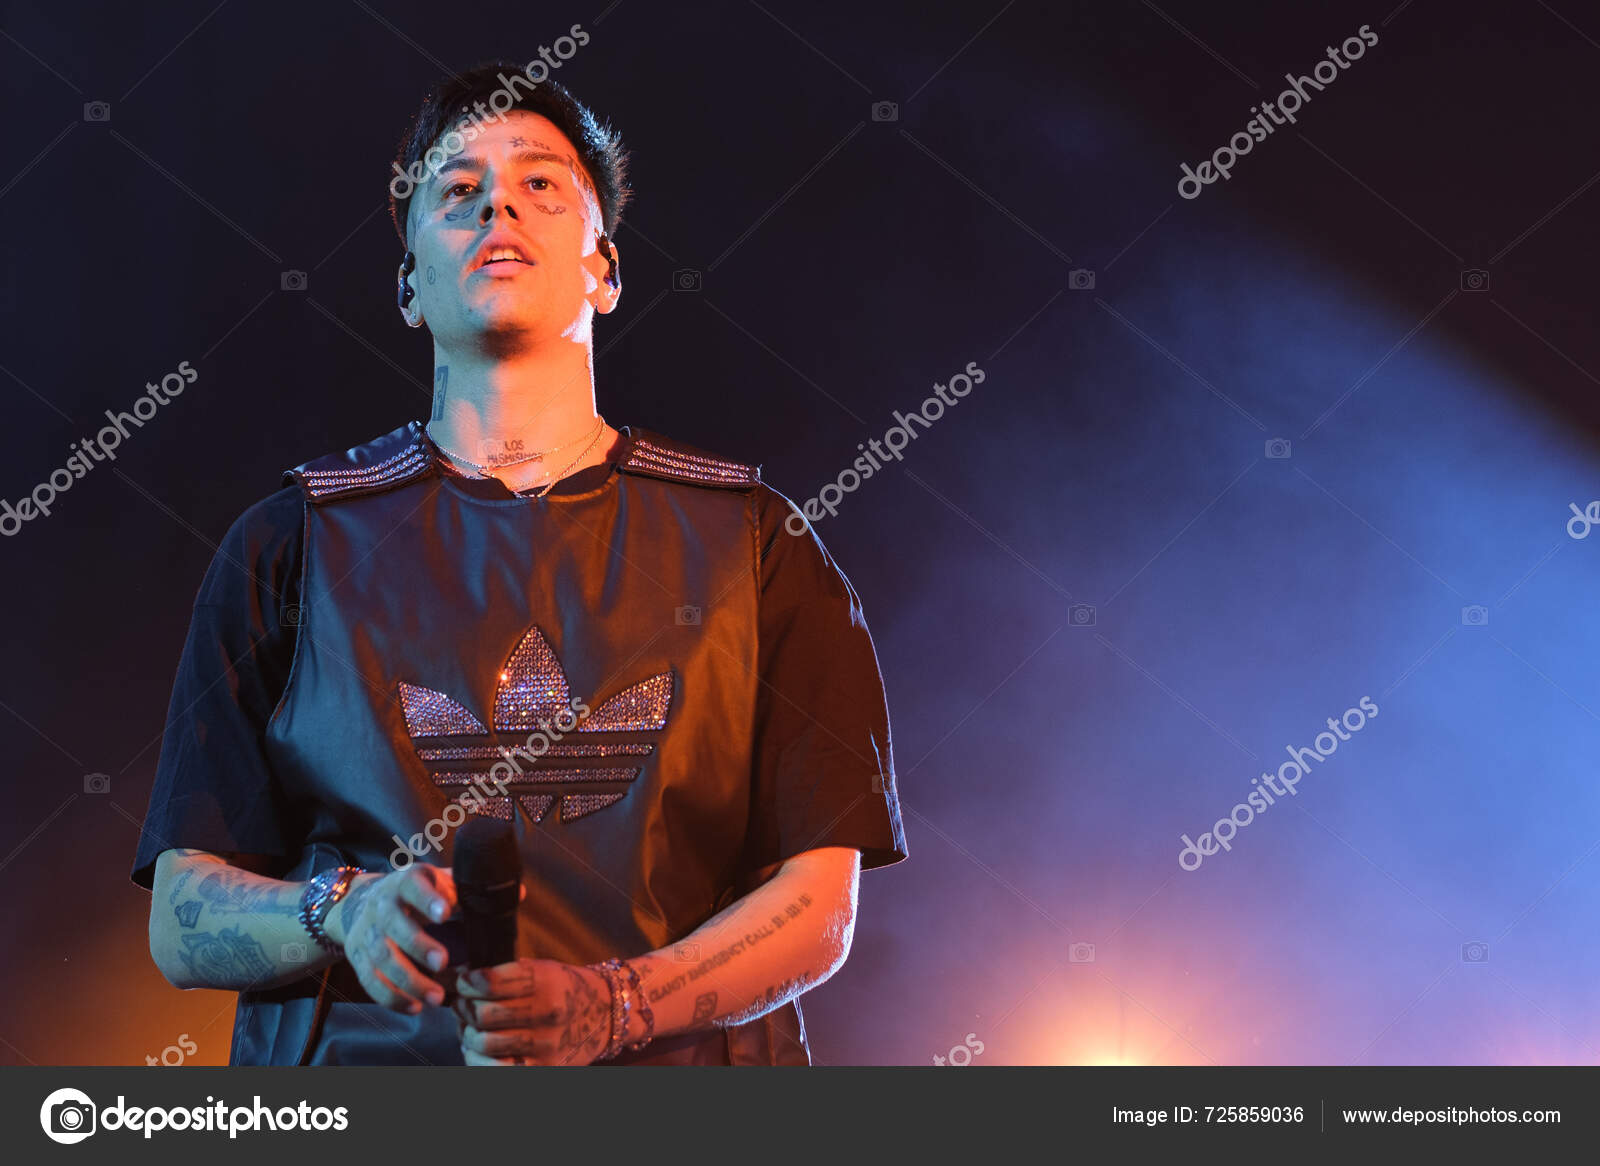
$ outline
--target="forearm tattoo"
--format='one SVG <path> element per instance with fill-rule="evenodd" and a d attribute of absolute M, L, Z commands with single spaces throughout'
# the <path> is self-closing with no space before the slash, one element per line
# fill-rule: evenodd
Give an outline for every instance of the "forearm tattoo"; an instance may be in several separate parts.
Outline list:
<path fill-rule="evenodd" d="M 717 1027 L 730 1027 L 755 1019 L 804 991 L 811 981 L 812 973 L 808 970 L 800 976 L 783 981 L 766 989 L 750 1006 L 714 1020 Z"/>
<path fill-rule="evenodd" d="M 298 893 L 291 887 L 287 895 L 280 893 L 285 889 L 280 884 L 225 867 L 206 876 L 197 887 L 199 898 L 208 904 L 212 915 L 237 914 L 264 914 L 293 915 L 298 912 Z"/>
<path fill-rule="evenodd" d="M 224 929 L 217 934 L 205 933 L 183 935 L 179 954 L 195 980 L 211 986 L 224 987 L 250 986 L 268 977 L 275 970 L 258 941 L 241 929 Z"/>
<path fill-rule="evenodd" d="M 748 932 L 740 939 L 729 944 L 707 959 L 703 960 L 647 992 L 649 1002 L 655 1004 L 720 967 L 760 941 L 773 935 L 782 927 L 802 914 L 813 902 L 808 894 L 800 894 L 798 898 L 787 905 L 782 914 L 771 915 L 768 921 Z"/>
<path fill-rule="evenodd" d="M 196 868 L 190 867 L 181 872 L 175 880 L 169 899 L 169 904 L 175 904 L 179 893 L 192 878 Z"/>

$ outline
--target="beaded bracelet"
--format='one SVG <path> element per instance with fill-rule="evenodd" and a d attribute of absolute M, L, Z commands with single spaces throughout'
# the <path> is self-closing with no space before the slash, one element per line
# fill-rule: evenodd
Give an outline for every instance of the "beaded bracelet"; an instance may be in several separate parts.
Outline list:
<path fill-rule="evenodd" d="M 644 1026 L 644 1035 L 637 1040 L 624 1046 L 628 1051 L 640 1051 L 653 1039 L 654 1022 L 653 1013 L 646 999 L 638 973 L 628 961 L 617 961 L 622 969 L 626 971 L 632 991 L 637 997 L 639 1010 Z"/>
<path fill-rule="evenodd" d="M 653 1039 L 654 1023 L 653 1012 L 645 998 L 638 973 L 629 962 L 614 958 L 588 966 L 605 977 L 611 992 L 611 1029 L 606 1049 L 595 1060 L 611 1060 L 624 1050 L 640 1051 Z M 625 1038 L 635 999 L 644 1025 L 644 1036 L 630 1042 Z"/>
<path fill-rule="evenodd" d="M 342 865 L 314 876 L 308 881 L 302 893 L 297 917 L 300 923 L 322 949 L 337 956 L 343 956 L 343 949 L 328 937 L 324 924 L 328 912 L 345 897 L 357 875 L 369 873 L 359 866 Z"/>
<path fill-rule="evenodd" d="M 622 1046 L 622 1035 L 625 1030 L 628 1002 L 626 990 L 614 966 L 615 960 L 608 960 L 600 963 L 587 965 L 589 969 L 599 972 L 606 980 L 610 996 L 610 1025 L 606 1048 L 595 1057 L 597 1061 L 610 1060 L 620 1053 Z"/>

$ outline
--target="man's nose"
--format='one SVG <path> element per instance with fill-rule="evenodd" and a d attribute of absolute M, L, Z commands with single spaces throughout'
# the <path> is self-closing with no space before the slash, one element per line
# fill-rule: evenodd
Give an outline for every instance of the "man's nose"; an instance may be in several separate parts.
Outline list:
<path fill-rule="evenodd" d="M 485 225 L 491 222 L 496 213 L 496 199 L 492 198 L 485 203 L 480 215 L 480 224 Z M 500 208 L 507 217 L 514 221 L 520 218 L 509 198 L 502 198 Z"/>
<path fill-rule="evenodd" d="M 480 211 L 480 225 L 486 225 L 491 222 L 497 213 L 502 213 L 515 222 L 519 217 L 514 205 L 515 186 L 509 180 L 509 175 L 504 175 L 497 172 L 491 176 L 484 205 Z"/>

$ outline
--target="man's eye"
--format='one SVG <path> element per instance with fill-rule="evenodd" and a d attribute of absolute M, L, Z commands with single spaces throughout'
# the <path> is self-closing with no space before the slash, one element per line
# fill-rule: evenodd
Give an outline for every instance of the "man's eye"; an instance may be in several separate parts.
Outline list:
<path fill-rule="evenodd" d="M 471 183 L 462 182 L 451 186 L 444 192 L 446 197 L 453 197 L 457 191 L 463 190 L 470 191 L 474 189 Z"/>
<path fill-rule="evenodd" d="M 546 189 L 554 187 L 552 180 L 542 176 L 531 176 L 527 181 L 530 183 L 544 183 Z"/>

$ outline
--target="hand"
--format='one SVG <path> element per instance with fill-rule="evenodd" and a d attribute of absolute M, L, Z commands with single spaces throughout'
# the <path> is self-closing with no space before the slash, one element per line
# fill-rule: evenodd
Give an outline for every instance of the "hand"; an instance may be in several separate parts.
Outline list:
<path fill-rule="evenodd" d="M 611 996 L 608 980 L 598 971 L 557 961 L 525 958 L 503 964 L 459 973 L 454 1006 L 466 1065 L 589 1065 L 604 1051 L 610 1040 Z"/>
<path fill-rule="evenodd" d="M 421 969 L 442 970 L 448 957 L 446 947 L 423 932 L 423 924 L 445 920 L 456 907 L 456 894 L 450 869 L 418 863 L 396 872 L 358 875 L 349 893 L 329 913 L 325 926 L 330 939 L 344 947 L 347 960 L 372 1000 L 391 1010 L 417 1014 L 425 1003 L 437 1006 L 444 1001 L 444 987 Z"/>

